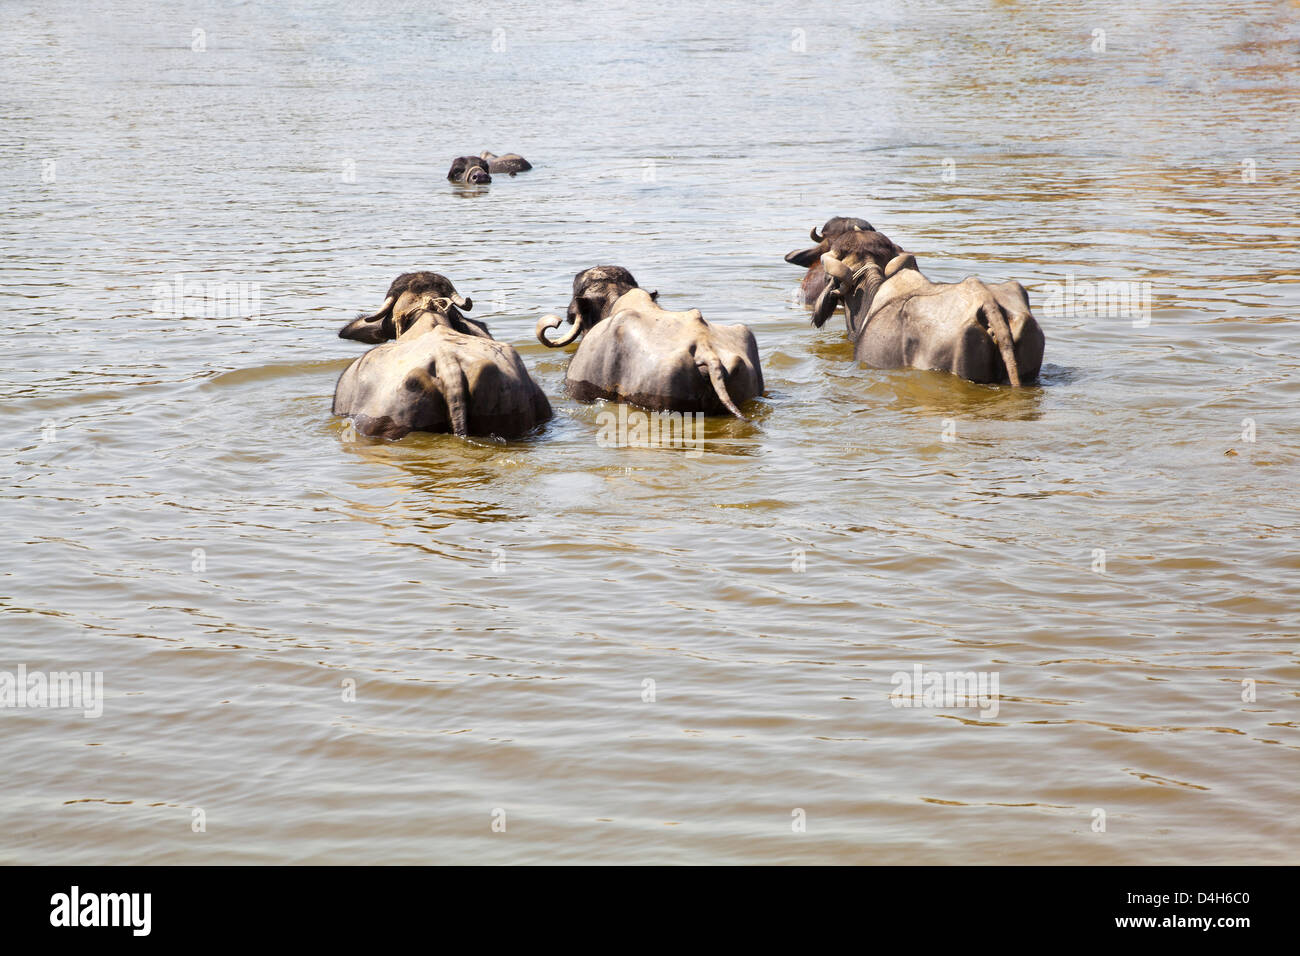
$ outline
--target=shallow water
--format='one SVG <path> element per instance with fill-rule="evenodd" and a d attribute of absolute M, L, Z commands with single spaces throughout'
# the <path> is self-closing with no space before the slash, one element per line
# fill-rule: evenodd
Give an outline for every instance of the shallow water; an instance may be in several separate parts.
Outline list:
<path fill-rule="evenodd" d="M 75 3 L 9 4 L 0 10 L 0 143 L 3 467 L 0 670 L 103 672 L 104 711 L 0 709 L 0 862 L 1298 862 L 1297 477 L 1300 11 L 1294 3 L 923 3 L 791 10 L 779 3 L 556 12 L 544 3 L 477 4 L 442 15 L 415 4 L 192 5 L 179 14 L 131 0 L 94 15 Z M 572 274 L 601 261 L 625 265 L 667 305 L 754 329 L 769 389 L 747 421 L 709 420 L 704 453 L 597 445 L 599 411 L 562 397 L 566 359 L 531 338 L 537 316 L 566 306 Z M 1029 290 L 1048 342 L 1042 382 L 1021 390 L 970 385 L 937 373 L 858 369 L 838 321 L 816 332 L 792 297 L 801 274 L 781 259 L 830 214 L 862 215 L 911 252 L 934 280 L 1018 278 Z M 554 403 L 557 417 L 533 439 L 506 444 L 416 434 L 397 444 L 358 442 L 329 410 L 334 380 L 361 349 L 334 334 L 357 311 L 376 307 L 393 276 L 418 267 L 449 274 L 498 338 L 516 345 Z M 999 709 L 891 706 L 892 674 L 913 669 L 996 674 Z M 255 282 L 259 319 L 169 315 L 154 286 L 187 281 Z M 1048 306 L 1053 283 L 1150 282 L 1150 319 Z M 537 169 L 469 191 L 442 179 L 452 156 L 485 148 L 523 152 Z"/>

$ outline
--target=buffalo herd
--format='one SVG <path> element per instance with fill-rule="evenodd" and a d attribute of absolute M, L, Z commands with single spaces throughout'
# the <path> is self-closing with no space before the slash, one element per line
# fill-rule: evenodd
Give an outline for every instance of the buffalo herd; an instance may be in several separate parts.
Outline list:
<path fill-rule="evenodd" d="M 1014 280 L 990 285 L 972 276 L 956 283 L 934 283 L 921 274 L 914 258 L 861 218 L 834 217 L 809 236 L 816 245 L 787 254 L 785 261 L 807 269 L 799 289 L 818 329 L 841 307 L 857 362 L 878 369 L 909 368 L 944 371 L 976 383 L 1020 386 L 1037 379 L 1041 365 L 1045 338 L 1030 310 L 1026 289 Z M 552 418 L 551 405 L 513 346 L 494 339 L 485 324 L 464 314 L 474 306 L 446 277 L 431 271 L 399 275 L 376 312 L 360 316 L 340 329 L 339 336 L 375 346 L 345 368 L 334 392 L 333 413 L 350 419 L 358 434 L 394 440 L 416 431 L 517 439 Z M 566 393 L 579 402 L 610 400 L 654 410 L 744 417 L 742 406 L 765 393 L 756 338 L 745 324 L 719 325 L 706 321 L 699 310 L 668 311 L 621 266 L 602 265 L 578 272 L 566 316 L 544 315 L 536 325 L 536 337 L 549 349 L 578 345 L 566 371 Z M 456 158 L 447 179 L 469 186 L 490 182 L 492 173 L 515 174 L 533 167 L 519 155 L 486 153 Z M 556 338 L 548 337 L 567 321 L 572 326 Z"/>

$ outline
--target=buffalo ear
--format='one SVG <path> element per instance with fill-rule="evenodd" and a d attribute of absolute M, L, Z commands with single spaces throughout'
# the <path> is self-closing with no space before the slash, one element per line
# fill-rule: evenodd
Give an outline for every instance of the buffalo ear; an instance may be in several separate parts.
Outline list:
<path fill-rule="evenodd" d="M 362 315 L 345 325 L 338 333 L 340 338 L 350 339 L 367 344 L 378 344 L 395 337 L 390 316 Z"/>
<path fill-rule="evenodd" d="M 817 262 L 822 251 L 820 246 L 815 246 L 805 249 L 791 252 L 785 256 L 785 261 L 793 265 L 808 268 Z"/>

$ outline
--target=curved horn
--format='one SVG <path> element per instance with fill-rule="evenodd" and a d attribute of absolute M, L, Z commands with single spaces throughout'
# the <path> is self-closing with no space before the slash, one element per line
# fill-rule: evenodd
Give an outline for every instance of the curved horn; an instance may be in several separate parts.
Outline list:
<path fill-rule="evenodd" d="M 450 297 L 452 303 L 462 310 L 469 311 L 473 309 L 473 302 L 471 298 L 463 296 L 453 291 Z"/>
<path fill-rule="evenodd" d="M 538 322 L 535 328 L 535 333 L 539 341 L 544 345 L 550 348 L 561 348 L 570 344 L 578 338 L 582 331 L 582 323 L 580 319 L 575 321 L 573 327 L 561 338 L 557 340 L 547 339 L 546 332 L 557 328 L 564 322 L 564 317 L 557 315 L 548 315 L 542 317 Z"/>
<path fill-rule="evenodd" d="M 846 264 L 839 259 L 833 252 L 827 252 L 821 256 L 821 261 L 823 268 L 828 275 L 840 281 L 846 281 L 851 275 L 850 271 Z"/>
<path fill-rule="evenodd" d="M 813 242 L 820 244 L 823 240 L 823 236 L 819 235 L 815 225 L 810 231 L 810 237 Z"/>
<path fill-rule="evenodd" d="M 900 251 L 886 266 L 883 274 L 886 279 L 891 277 L 900 271 L 907 269 L 919 271 L 914 255 L 908 252 L 904 252 Z"/>

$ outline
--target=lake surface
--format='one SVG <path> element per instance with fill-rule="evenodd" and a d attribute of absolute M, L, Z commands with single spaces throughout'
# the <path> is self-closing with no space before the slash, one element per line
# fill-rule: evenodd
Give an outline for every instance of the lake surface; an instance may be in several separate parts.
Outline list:
<path fill-rule="evenodd" d="M 182 7 L 11 2 L 0 8 L 0 301 L 3 305 L 0 670 L 102 672 L 103 710 L 0 708 L 0 863 L 396 862 L 1300 863 L 1297 477 L 1300 473 L 1300 8 L 1294 3 L 999 3 L 650 5 L 556 11 L 549 3 L 471 4 L 442 14 L 417 3 L 192 4 Z M 600 262 L 626 265 L 666 306 L 752 327 L 768 386 L 746 421 L 709 419 L 703 453 L 598 444 L 599 407 L 574 404 L 561 391 L 568 356 L 534 341 L 535 319 L 567 305 L 573 273 Z M 863 216 L 909 251 L 933 280 L 1021 280 L 1048 339 L 1041 382 L 1019 390 L 971 385 L 940 373 L 857 368 L 839 318 L 816 331 L 793 296 L 802 273 L 781 260 L 831 214 Z M 509 444 L 416 434 L 396 444 L 361 440 L 329 412 L 335 379 L 363 349 L 335 332 L 410 269 L 443 271 L 538 378 L 557 414 L 537 436 Z M 895 673 L 994 675 L 999 706 L 897 706 Z M 483 149 L 522 152 L 537 168 L 472 191 L 444 181 L 451 158 Z M 253 307 L 225 316 L 167 298 L 176 281 L 244 285 Z M 1078 283 L 1138 283 L 1150 311 L 1091 306 Z"/>

